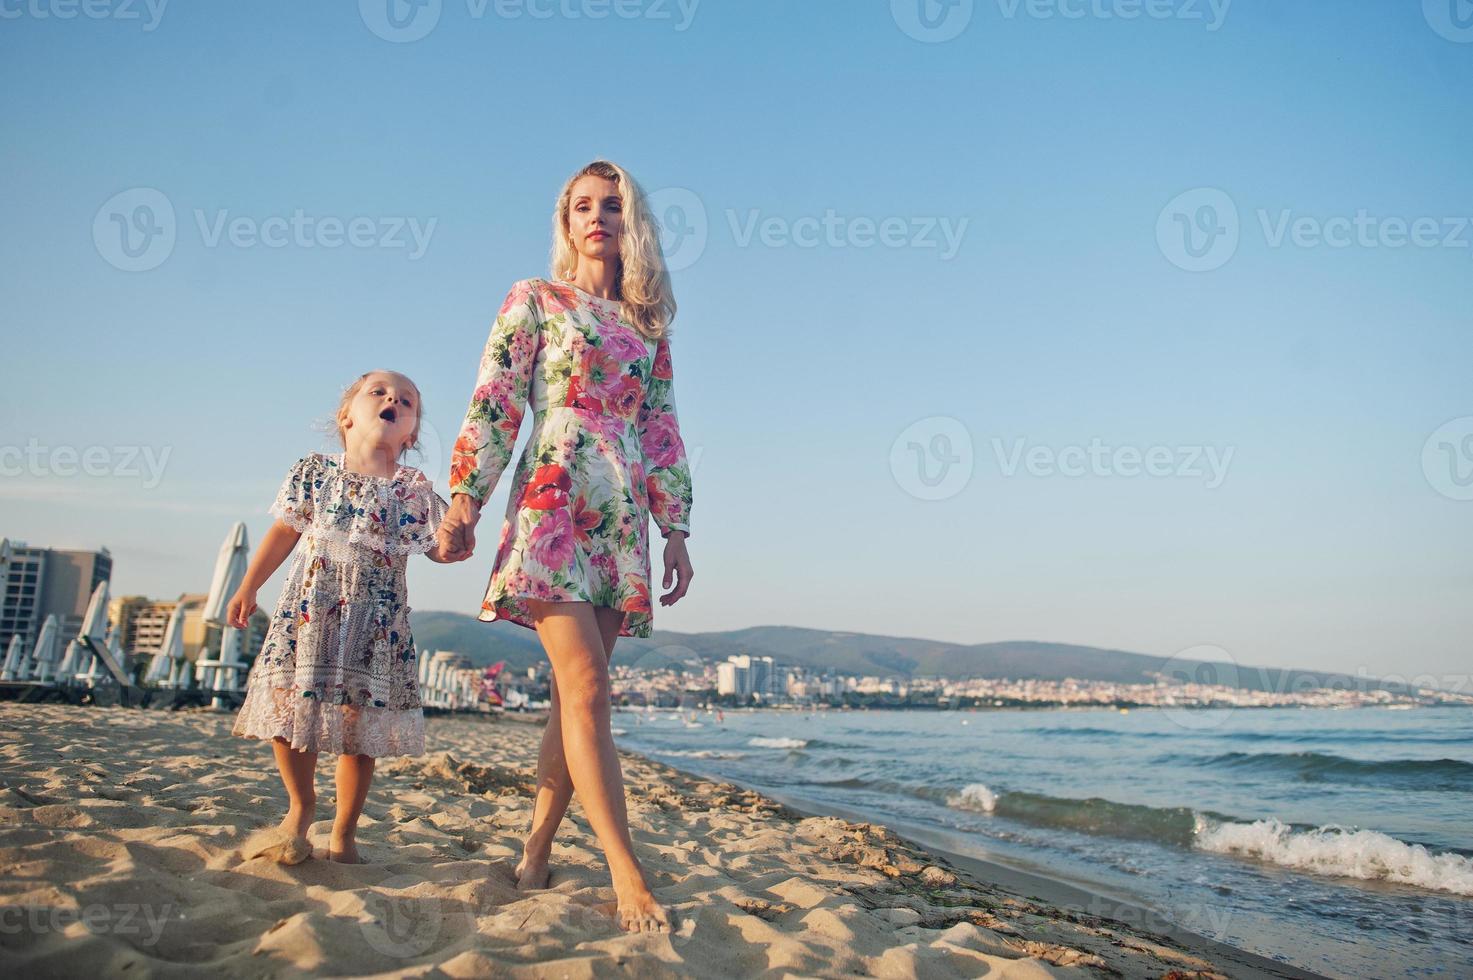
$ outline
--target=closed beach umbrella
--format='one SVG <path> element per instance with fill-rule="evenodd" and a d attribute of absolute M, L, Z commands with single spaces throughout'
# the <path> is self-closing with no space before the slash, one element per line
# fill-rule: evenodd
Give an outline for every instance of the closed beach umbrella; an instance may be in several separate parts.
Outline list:
<path fill-rule="evenodd" d="M 22 675 L 25 671 L 26 663 L 22 637 L 18 634 L 14 634 L 11 639 L 3 665 L 0 669 L 0 680 L 11 681 L 25 679 Z"/>
<path fill-rule="evenodd" d="M 52 680 L 58 654 L 59 626 L 56 616 L 50 613 L 43 623 L 33 654 L 36 671 L 36 679 L 44 683 Z"/>
<path fill-rule="evenodd" d="M 248 564 L 249 550 L 247 529 L 244 522 L 237 522 L 222 544 L 217 560 L 208 597 L 203 612 L 203 618 L 206 623 L 220 625 L 225 623 L 230 599 L 235 593 L 244 577 Z"/>
<path fill-rule="evenodd" d="M 174 610 L 168 622 L 162 644 L 152 663 L 145 678 L 146 683 L 163 685 L 170 681 L 175 662 L 183 660 L 183 622 L 185 614 L 185 603 L 180 603 Z"/>

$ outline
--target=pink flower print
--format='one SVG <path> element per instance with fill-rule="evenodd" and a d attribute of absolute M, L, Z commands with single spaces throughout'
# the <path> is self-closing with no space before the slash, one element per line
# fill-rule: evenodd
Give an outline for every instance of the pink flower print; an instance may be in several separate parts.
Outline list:
<path fill-rule="evenodd" d="M 683 445 L 673 413 L 661 412 L 648 417 L 641 439 L 641 444 L 644 455 L 656 468 L 663 468 L 671 466 L 678 462 L 683 453 Z"/>
<path fill-rule="evenodd" d="M 538 563 L 554 571 L 566 570 L 573 558 L 574 536 L 573 524 L 566 508 L 545 511 L 530 534 L 528 553 Z"/>
<path fill-rule="evenodd" d="M 634 332 L 615 323 L 606 325 L 610 328 L 603 336 L 601 349 L 615 358 L 623 364 L 631 363 L 647 357 L 649 352 L 644 342 Z"/>

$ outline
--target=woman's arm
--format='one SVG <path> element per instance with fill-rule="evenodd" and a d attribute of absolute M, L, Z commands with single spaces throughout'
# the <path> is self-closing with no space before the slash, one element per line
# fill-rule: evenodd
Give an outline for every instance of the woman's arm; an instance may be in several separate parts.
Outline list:
<path fill-rule="evenodd" d="M 250 563 L 240 586 L 228 604 L 227 613 L 227 624 L 237 629 L 247 629 L 250 617 L 257 608 L 256 598 L 259 587 L 269 580 L 282 563 L 292 552 L 302 535 L 278 518 L 266 533 Z"/>
<path fill-rule="evenodd" d="M 668 539 L 673 532 L 682 532 L 688 538 L 692 496 L 692 482 L 685 446 L 680 432 L 673 390 L 673 367 L 668 339 L 662 337 L 658 342 L 654 363 L 638 416 L 639 441 L 646 469 L 646 479 L 651 514 L 662 536 Z"/>
<path fill-rule="evenodd" d="M 439 533 L 440 557 L 447 561 L 465 560 L 474 548 L 474 529 L 485 501 L 491 494 L 509 462 L 529 396 L 540 333 L 540 323 L 532 280 L 521 280 L 511 288 L 492 327 L 480 361 L 475 388 L 452 453 L 450 481 L 451 506 Z"/>

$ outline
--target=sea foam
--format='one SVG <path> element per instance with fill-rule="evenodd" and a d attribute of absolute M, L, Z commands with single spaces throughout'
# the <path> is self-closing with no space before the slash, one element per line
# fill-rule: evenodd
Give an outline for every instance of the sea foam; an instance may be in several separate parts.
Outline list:
<path fill-rule="evenodd" d="M 1324 875 L 1388 881 L 1473 897 L 1473 860 L 1455 853 L 1432 854 L 1423 845 L 1406 843 L 1376 831 L 1325 827 L 1298 831 L 1274 818 L 1245 823 L 1204 821 L 1196 836 L 1196 847 L 1213 853 L 1245 855 L 1281 866 Z"/>
<path fill-rule="evenodd" d="M 808 740 L 785 737 L 768 737 L 756 736 L 748 740 L 748 746 L 785 749 L 800 749 L 808 745 Z"/>

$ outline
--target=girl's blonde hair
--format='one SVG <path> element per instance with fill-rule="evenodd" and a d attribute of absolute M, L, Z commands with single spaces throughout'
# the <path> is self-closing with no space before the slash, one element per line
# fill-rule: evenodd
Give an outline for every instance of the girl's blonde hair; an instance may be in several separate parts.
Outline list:
<path fill-rule="evenodd" d="M 383 369 L 375 369 L 363 373 L 343 390 L 334 419 L 338 441 L 346 450 L 346 438 L 343 420 L 353 399 L 359 392 L 368 378 L 375 374 L 385 374 L 397 376 L 407 382 L 415 391 L 416 424 L 405 446 L 401 448 L 399 455 L 401 459 L 405 451 L 419 448 L 420 431 L 425 415 L 422 395 L 416 383 L 400 372 Z"/>
<path fill-rule="evenodd" d="M 597 159 L 583 167 L 567 180 L 558 197 L 553 217 L 553 243 L 551 255 L 551 271 L 554 278 L 572 280 L 576 273 L 578 255 L 570 237 L 570 209 L 572 188 L 582 177 L 591 175 L 616 182 L 621 197 L 623 217 L 615 295 L 622 305 L 624 316 L 645 336 L 654 340 L 671 335 L 670 324 L 676 314 L 676 305 L 660 245 L 657 227 L 642 189 L 628 172 L 612 162 Z"/>

